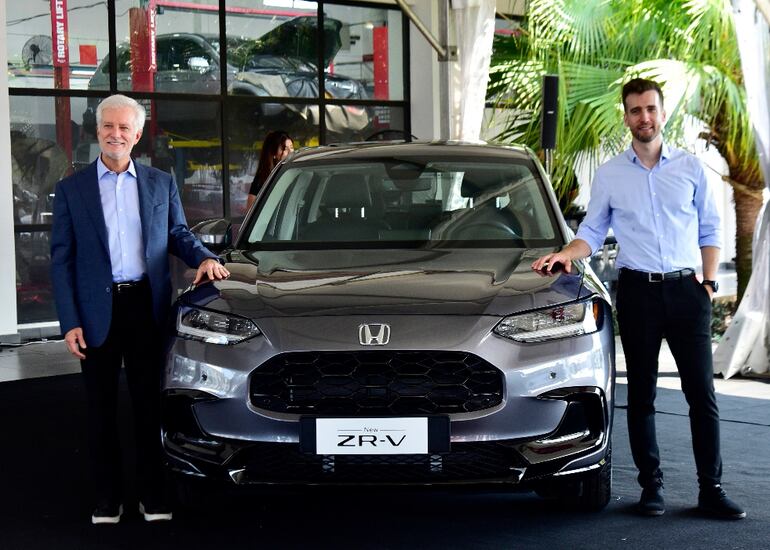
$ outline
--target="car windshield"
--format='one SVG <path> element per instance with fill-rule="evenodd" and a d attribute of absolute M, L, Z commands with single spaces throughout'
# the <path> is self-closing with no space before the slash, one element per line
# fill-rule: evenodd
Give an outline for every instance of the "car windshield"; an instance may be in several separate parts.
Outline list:
<path fill-rule="evenodd" d="M 405 158 L 401 159 L 370 159 L 342 162 L 318 162 L 300 161 L 288 164 L 273 180 L 267 193 L 261 197 L 257 212 L 251 219 L 241 238 L 240 247 L 251 249 L 442 247 L 537 247 L 563 245 L 563 238 L 535 165 L 527 160 L 507 159 L 503 161 L 448 159 Z"/>

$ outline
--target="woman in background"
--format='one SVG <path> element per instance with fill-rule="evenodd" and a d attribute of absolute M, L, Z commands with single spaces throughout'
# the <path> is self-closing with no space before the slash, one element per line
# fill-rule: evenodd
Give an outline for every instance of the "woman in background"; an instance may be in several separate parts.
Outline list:
<path fill-rule="evenodd" d="M 276 165 L 294 151 L 293 142 L 290 136 L 285 131 L 272 131 L 265 137 L 260 154 L 257 172 L 250 188 L 247 200 L 247 210 L 251 208 L 261 187 Z"/>

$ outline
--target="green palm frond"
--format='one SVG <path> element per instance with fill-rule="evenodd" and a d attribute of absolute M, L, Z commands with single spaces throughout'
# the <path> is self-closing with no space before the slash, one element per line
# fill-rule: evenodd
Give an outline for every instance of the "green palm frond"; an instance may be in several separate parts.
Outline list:
<path fill-rule="evenodd" d="M 757 161 L 748 114 L 729 0 L 531 0 L 525 34 L 515 39 L 496 40 L 488 97 L 496 104 L 511 109 L 498 139 L 517 139 L 534 148 L 538 147 L 540 123 L 540 92 L 543 73 L 550 72 L 560 75 L 560 95 L 557 148 L 554 158 L 554 185 L 558 192 L 569 194 L 569 186 L 574 184 L 574 166 L 577 161 L 589 167 L 597 166 L 601 156 L 622 150 L 630 141 L 622 120 L 621 84 L 634 76 L 654 79 L 663 85 L 667 113 L 666 140 L 673 144 L 683 145 L 685 130 L 695 118 L 708 127 L 711 141 L 729 153 L 734 161 L 750 166 Z"/>

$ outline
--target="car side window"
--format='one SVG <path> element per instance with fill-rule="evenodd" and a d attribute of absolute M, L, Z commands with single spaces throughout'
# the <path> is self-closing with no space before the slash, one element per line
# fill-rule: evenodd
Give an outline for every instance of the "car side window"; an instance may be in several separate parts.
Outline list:
<path fill-rule="evenodd" d="M 211 66 L 213 61 L 208 53 L 201 45 L 194 41 L 186 39 L 178 39 L 171 42 L 168 55 L 169 67 L 167 70 L 177 71 L 186 70 L 191 70 L 190 59 L 195 58 L 205 60 Z"/>

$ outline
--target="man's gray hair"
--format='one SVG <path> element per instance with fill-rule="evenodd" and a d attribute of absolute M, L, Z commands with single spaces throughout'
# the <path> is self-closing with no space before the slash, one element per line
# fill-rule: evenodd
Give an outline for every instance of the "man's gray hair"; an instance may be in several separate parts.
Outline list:
<path fill-rule="evenodd" d="M 102 117 L 102 113 L 104 109 L 110 109 L 128 107 L 134 109 L 134 117 L 135 131 L 143 129 L 146 116 L 146 111 L 144 107 L 135 100 L 122 94 L 115 94 L 101 101 L 96 110 L 96 116 L 97 126 L 101 125 Z"/>

